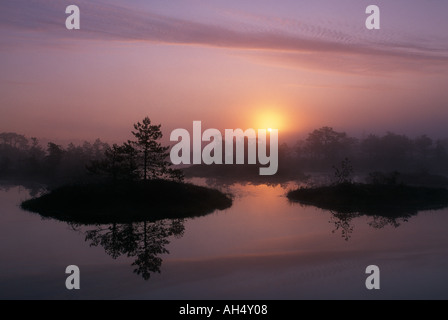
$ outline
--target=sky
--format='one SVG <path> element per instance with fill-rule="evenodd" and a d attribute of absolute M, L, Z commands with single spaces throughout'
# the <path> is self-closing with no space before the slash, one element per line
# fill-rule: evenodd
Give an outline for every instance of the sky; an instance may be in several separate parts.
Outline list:
<path fill-rule="evenodd" d="M 193 120 L 202 120 L 202 127 L 220 129 L 277 128 L 281 137 L 302 137 L 314 129 L 325 126 L 357 136 L 370 133 L 383 134 L 390 131 L 411 136 L 425 134 L 441 138 L 448 137 L 448 18 L 448 0 L 391 0 L 385 1 L 333 0 L 231 0 L 221 1 L 199 0 L 168 1 L 130 0 L 72 0 L 68 1 L 32 0 L 0 0 L 0 132 L 17 132 L 26 135 L 53 139 L 123 141 L 128 139 L 133 124 L 148 115 L 154 123 L 161 124 L 166 138 L 177 127 L 192 131 Z M 365 27 L 366 7 L 374 3 L 380 8 L 380 30 L 369 30 Z M 69 30 L 65 28 L 66 7 L 73 4 L 80 8 L 80 30 Z"/>

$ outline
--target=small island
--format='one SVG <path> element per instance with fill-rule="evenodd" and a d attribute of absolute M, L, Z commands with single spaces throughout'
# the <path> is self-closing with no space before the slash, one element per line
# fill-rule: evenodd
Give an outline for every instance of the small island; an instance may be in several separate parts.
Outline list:
<path fill-rule="evenodd" d="M 58 220 L 86 224 L 111 223 L 122 223 L 144 221 L 153 221 L 167 218 L 171 219 L 192 217 L 205 215 L 216 210 L 224 210 L 232 205 L 231 197 L 217 190 L 187 183 L 164 180 L 149 180 L 147 181 L 123 182 L 117 184 L 95 183 L 64 186 L 57 188 L 50 192 L 39 197 L 24 201 L 21 205 L 23 209 L 38 213 L 45 217 L 50 217 Z"/>
<path fill-rule="evenodd" d="M 302 187 L 288 192 L 287 196 L 290 201 L 298 202 L 305 205 L 312 205 L 319 208 L 342 213 L 353 213 L 391 217 L 395 217 L 415 214 L 419 211 L 440 209 L 448 206 L 448 190 L 443 187 L 434 187 L 418 185 L 408 185 L 399 181 L 400 174 L 397 172 L 386 173 L 376 172 L 370 173 L 366 183 L 356 183 L 351 180 L 352 169 L 348 159 L 342 161 L 341 168 L 334 167 L 335 171 L 336 182 L 327 185 L 312 187 Z"/>
<path fill-rule="evenodd" d="M 178 168 L 173 168 L 171 163 L 167 160 L 169 147 L 162 145 L 159 140 L 162 136 L 161 125 L 152 125 L 150 120 L 147 116 L 143 121 L 135 124 L 132 133 L 136 139 L 119 145 L 115 144 L 107 147 L 101 159 L 91 161 L 86 168 L 90 178 L 57 186 L 39 197 L 33 198 L 22 202 L 21 207 L 26 210 L 38 213 L 42 216 L 73 223 L 86 224 L 127 223 L 146 221 L 155 221 L 163 219 L 179 219 L 204 215 L 208 214 L 216 210 L 223 210 L 233 205 L 231 196 L 218 190 L 192 184 L 184 182 L 184 173 Z"/>
<path fill-rule="evenodd" d="M 395 216 L 416 211 L 440 209 L 448 206 L 448 190 L 444 188 L 438 188 L 417 186 L 395 185 L 385 185 L 361 183 L 342 183 L 333 185 L 305 188 L 301 188 L 288 192 L 287 196 L 291 201 L 295 201 L 303 204 L 312 205 L 324 209 L 347 213 L 356 212 L 367 214 L 372 214 L 390 216 Z"/>

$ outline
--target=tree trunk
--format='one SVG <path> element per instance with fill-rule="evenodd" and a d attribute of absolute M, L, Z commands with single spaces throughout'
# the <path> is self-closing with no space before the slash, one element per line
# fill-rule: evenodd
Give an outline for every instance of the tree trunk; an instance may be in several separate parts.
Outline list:
<path fill-rule="evenodd" d="M 147 180 L 147 156 L 148 152 L 145 148 L 144 155 L 144 180 Z"/>

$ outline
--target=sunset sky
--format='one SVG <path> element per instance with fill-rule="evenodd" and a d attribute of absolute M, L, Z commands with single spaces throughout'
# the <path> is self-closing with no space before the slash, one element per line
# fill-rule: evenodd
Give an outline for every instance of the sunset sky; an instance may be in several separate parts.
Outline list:
<path fill-rule="evenodd" d="M 31 136 L 64 139 L 95 139 L 121 141 L 127 139 L 133 124 L 147 115 L 156 123 L 161 123 L 166 138 L 175 127 L 191 130 L 193 120 L 201 120 L 204 128 L 278 128 L 281 136 L 299 137 L 316 128 L 327 126 L 359 136 L 365 133 L 383 133 L 390 131 L 414 136 L 425 133 L 437 137 L 448 137 L 448 1 L 439 0 L 339 1 L 307 0 L 274 1 L 260 0 L 229 0 L 223 1 L 189 0 L 178 1 L 118 0 L 99 1 L 95 0 L 1 0 L 0 5 L 0 132 L 11 131 Z M 65 29 L 65 8 L 72 3 L 78 5 L 81 12 L 81 30 Z M 369 30 L 365 27 L 366 7 L 374 3 L 381 9 L 381 30 Z"/>

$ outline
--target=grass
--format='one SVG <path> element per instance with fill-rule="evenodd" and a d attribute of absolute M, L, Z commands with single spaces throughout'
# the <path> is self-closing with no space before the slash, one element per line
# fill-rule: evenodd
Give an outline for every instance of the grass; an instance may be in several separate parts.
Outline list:
<path fill-rule="evenodd" d="M 45 217 L 49 217 L 64 221 L 86 224 L 114 223 L 122 223 L 144 221 L 153 221 L 168 218 L 184 218 L 205 215 L 217 209 L 222 210 L 228 208 L 232 205 L 232 199 L 227 195 L 217 190 L 186 183 L 181 183 L 163 180 L 149 180 L 151 181 L 125 182 L 117 184 L 95 183 L 97 184 L 71 185 L 60 187 L 42 196 L 22 202 L 21 207 L 26 210 L 38 213 Z"/>

